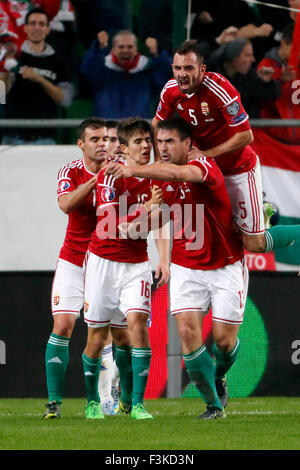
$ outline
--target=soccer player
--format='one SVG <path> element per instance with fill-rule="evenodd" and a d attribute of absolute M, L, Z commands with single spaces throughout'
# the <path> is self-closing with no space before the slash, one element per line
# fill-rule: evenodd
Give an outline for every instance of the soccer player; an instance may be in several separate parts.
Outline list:
<path fill-rule="evenodd" d="M 96 118 L 88 118 L 81 123 L 77 130 L 78 139 L 77 143 L 83 154 L 82 158 L 71 162 L 61 168 L 58 173 L 58 203 L 61 210 L 68 215 L 68 223 L 64 242 L 60 251 L 52 286 L 51 303 L 54 324 L 52 332 L 48 341 L 45 355 L 48 396 L 49 401 L 46 405 L 45 419 L 60 418 L 61 412 L 65 374 L 69 361 L 69 343 L 76 320 L 80 314 L 84 299 L 84 261 L 89 242 L 96 225 L 96 183 L 98 171 L 107 163 L 107 152 L 108 134 L 103 120 Z"/>
<path fill-rule="evenodd" d="M 152 276 L 150 263 L 148 259 L 146 237 L 135 240 L 120 238 L 117 228 L 119 222 L 128 217 L 126 208 L 136 204 L 142 211 L 149 212 L 152 202 L 158 200 L 151 193 L 149 180 L 137 178 L 115 180 L 101 170 L 97 179 L 97 226 L 90 241 L 85 282 L 85 302 L 84 317 L 88 327 L 87 342 L 82 356 L 87 394 L 87 404 L 85 410 L 86 419 L 103 419 L 97 385 L 102 351 L 110 326 L 115 346 L 115 358 L 120 374 L 121 397 L 119 404 L 119 410 L 138 420 L 143 419 L 153 419 L 152 415 L 145 410 L 143 403 L 151 359 L 151 349 L 149 341 L 147 323 L 151 306 L 151 288 Z M 117 129 L 120 142 L 126 150 L 126 166 L 136 165 L 141 166 L 148 164 L 152 147 L 151 140 L 151 125 L 144 120 L 132 118 L 124 120 Z M 123 335 L 128 332 L 129 337 Z"/>
<path fill-rule="evenodd" d="M 272 211 L 270 205 L 266 205 L 265 220 L 263 206 L 261 172 L 259 159 L 249 144 L 253 141 L 253 136 L 248 120 L 248 116 L 241 102 L 239 92 L 219 73 L 207 72 L 199 46 L 194 41 L 186 41 L 176 49 L 173 60 L 173 68 L 174 78 L 167 82 L 161 93 L 159 105 L 152 123 L 155 130 L 159 121 L 172 117 L 177 112 L 190 126 L 193 130 L 193 143 L 201 152 L 203 156 L 214 157 L 224 176 L 227 190 L 231 201 L 235 221 L 239 228 L 244 247 L 251 252 L 266 252 L 300 242 L 300 225 L 268 227 Z"/>
<path fill-rule="evenodd" d="M 176 320 L 181 343 L 182 355 L 188 374 L 197 387 L 207 406 L 207 411 L 198 417 L 202 419 L 225 417 L 224 408 L 227 404 L 228 396 L 225 374 L 236 361 L 239 349 L 238 329 L 242 323 L 248 285 L 248 273 L 243 256 L 243 247 L 239 237 L 233 228 L 233 215 L 223 176 L 215 161 L 200 158 L 187 162 L 188 156 L 192 141 L 192 133 L 188 124 L 180 117 L 158 122 L 157 142 L 162 162 L 141 167 L 121 166 L 112 162 L 105 170 L 106 174 L 118 177 L 135 177 L 166 181 L 162 185 L 164 202 L 170 207 L 170 212 L 174 221 L 173 244 L 171 258 L 170 309 Z M 203 317 L 212 307 L 213 336 L 214 340 L 213 350 L 216 360 L 215 367 L 202 339 L 202 327 Z"/>

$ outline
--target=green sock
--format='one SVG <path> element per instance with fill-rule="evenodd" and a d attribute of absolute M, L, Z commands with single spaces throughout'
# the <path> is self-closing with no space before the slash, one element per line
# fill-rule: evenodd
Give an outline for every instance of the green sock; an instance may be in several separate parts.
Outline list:
<path fill-rule="evenodd" d="M 132 407 L 140 403 L 143 404 L 144 396 L 145 391 L 148 379 L 149 371 L 151 360 L 151 348 L 132 348 L 132 362 L 133 382 Z"/>
<path fill-rule="evenodd" d="M 64 391 L 64 382 L 65 374 L 69 361 L 69 338 L 57 335 L 52 333 L 49 338 L 46 349 L 45 357 L 48 398 L 50 402 L 54 400 L 61 404 Z"/>
<path fill-rule="evenodd" d="M 94 401 L 100 403 L 100 398 L 98 390 L 98 383 L 101 365 L 101 358 L 97 359 L 91 358 L 87 356 L 83 352 L 82 359 L 84 374 L 86 388 L 87 394 L 87 402 Z"/>
<path fill-rule="evenodd" d="M 240 346 L 240 342 L 238 338 L 237 338 L 235 346 L 229 353 L 224 353 L 219 350 L 215 343 L 213 344 L 212 349 L 214 355 L 216 360 L 215 373 L 215 377 L 219 378 L 223 378 L 228 370 L 230 369 L 235 362 L 237 358 L 239 352 Z"/>
<path fill-rule="evenodd" d="M 201 347 L 189 354 L 182 355 L 188 374 L 191 380 L 196 386 L 206 404 L 209 406 L 213 406 L 222 409 L 222 406 L 216 392 L 214 370 L 215 372 L 214 364 L 204 344 Z"/>
<path fill-rule="evenodd" d="M 118 368 L 120 377 L 121 399 L 122 403 L 131 404 L 132 400 L 132 390 L 133 382 L 132 369 L 132 365 L 131 348 L 126 346 L 115 346 L 115 361 Z"/>
<path fill-rule="evenodd" d="M 287 247 L 291 246 L 300 242 L 300 225 L 278 225 L 265 230 L 266 245 L 265 252 L 272 251 L 279 248 Z"/>

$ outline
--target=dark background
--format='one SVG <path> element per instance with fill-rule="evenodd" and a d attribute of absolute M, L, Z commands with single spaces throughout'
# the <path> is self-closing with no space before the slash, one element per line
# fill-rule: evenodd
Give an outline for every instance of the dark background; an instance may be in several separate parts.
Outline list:
<path fill-rule="evenodd" d="M 50 306 L 50 297 L 53 272 L 31 272 L 5 273 L 1 272 L 0 279 L 1 313 L 0 318 L 0 341 L 4 341 L 6 348 L 6 364 L 0 363 L 0 397 L 13 397 L 17 398 L 30 397 L 38 398 L 47 396 L 44 359 L 45 349 L 52 327 L 52 318 Z M 266 370 L 260 382 L 252 394 L 256 396 L 300 396 L 300 364 L 293 364 L 291 358 L 294 351 L 291 344 L 298 339 L 300 348 L 300 281 L 296 273 L 262 272 L 251 272 L 250 277 L 249 296 L 262 314 L 268 336 L 269 350 Z M 70 343 L 70 361 L 66 378 L 65 397 L 84 397 L 85 391 L 81 360 L 81 355 L 85 346 L 86 334 L 86 325 L 81 317 L 77 322 Z"/>

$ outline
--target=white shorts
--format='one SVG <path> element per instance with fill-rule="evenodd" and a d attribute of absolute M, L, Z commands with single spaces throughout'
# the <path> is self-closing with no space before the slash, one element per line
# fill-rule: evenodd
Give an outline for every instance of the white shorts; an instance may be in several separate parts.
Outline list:
<path fill-rule="evenodd" d="M 51 302 L 52 314 L 54 315 L 67 313 L 76 315 L 78 318 L 80 315 L 80 310 L 82 309 L 84 300 L 84 273 L 83 268 L 66 261 L 62 259 L 58 259 L 55 273 L 52 285 Z"/>
<path fill-rule="evenodd" d="M 262 180 L 260 163 L 257 156 L 257 163 L 254 169 L 244 173 L 230 176 L 224 176 L 226 187 L 231 203 L 235 221 L 241 230 L 247 234 L 252 235 L 250 234 L 256 235 L 265 231 L 263 208 L 263 201 Z"/>
<path fill-rule="evenodd" d="M 150 315 L 151 303 L 151 293 L 152 275 L 150 261 L 139 263 L 129 263 L 117 262 L 102 258 L 90 252 L 86 266 L 85 289 L 84 318 L 88 326 L 97 328 L 109 325 L 113 327 L 127 327 L 126 317 L 129 312 L 136 311 Z"/>
<path fill-rule="evenodd" d="M 202 312 L 206 315 L 211 307 L 212 311 L 212 320 L 238 325 L 242 324 L 248 288 L 248 272 L 245 262 L 239 261 L 235 263 L 215 270 L 199 270 L 187 268 L 175 264 L 171 264 L 170 289 L 170 310 L 173 315 L 190 310 Z"/>

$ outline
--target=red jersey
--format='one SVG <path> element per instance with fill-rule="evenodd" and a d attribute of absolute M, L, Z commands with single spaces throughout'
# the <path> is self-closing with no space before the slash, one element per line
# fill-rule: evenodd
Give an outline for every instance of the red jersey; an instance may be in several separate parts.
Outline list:
<path fill-rule="evenodd" d="M 119 222 L 125 222 L 129 214 L 135 213 L 139 215 L 138 207 L 151 198 L 150 179 L 138 178 L 133 177 L 116 179 L 112 176 L 105 176 L 105 169 L 99 172 L 97 183 L 97 226 L 92 235 L 89 250 L 98 256 L 118 262 L 137 263 L 143 262 L 148 260 L 147 244 L 147 238 L 128 239 L 120 238 L 118 228 Z"/>
<path fill-rule="evenodd" d="M 82 267 L 85 256 L 92 233 L 96 225 L 96 190 L 93 190 L 80 207 L 71 211 L 68 215 L 68 223 L 65 237 L 63 245 L 60 251 L 59 257 L 69 262 Z M 94 173 L 90 172 L 85 168 L 84 161 L 81 159 L 69 163 L 60 169 L 58 175 L 58 185 L 57 192 L 58 198 L 63 195 L 71 192 L 81 185 L 85 183 L 94 176 Z"/>
<path fill-rule="evenodd" d="M 231 206 L 226 189 L 223 175 L 214 160 L 198 159 L 187 163 L 205 170 L 205 174 L 201 183 L 181 182 L 169 182 L 155 181 L 163 190 L 164 201 L 170 208 L 171 216 L 174 222 L 173 233 L 173 244 L 171 256 L 171 262 L 187 268 L 202 270 L 208 270 L 217 269 L 243 259 L 243 246 L 238 236 L 233 229 L 233 218 Z"/>
<path fill-rule="evenodd" d="M 219 145 L 232 137 L 235 133 L 250 130 L 248 116 L 242 105 L 239 93 L 230 83 L 226 78 L 219 74 L 211 72 L 206 72 L 201 83 L 200 88 L 197 92 L 189 95 L 181 92 L 175 79 L 169 80 L 161 92 L 160 101 L 155 116 L 157 120 L 164 120 L 171 117 L 177 112 L 185 121 L 189 123 L 193 130 L 194 145 L 204 152 L 208 149 Z M 240 149 L 216 157 L 216 161 L 221 170 L 224 175 L 230 175 L 242 173 L 254 168 L 256 164 L 256 155 L 251 147 L 248 145 Z"/>

